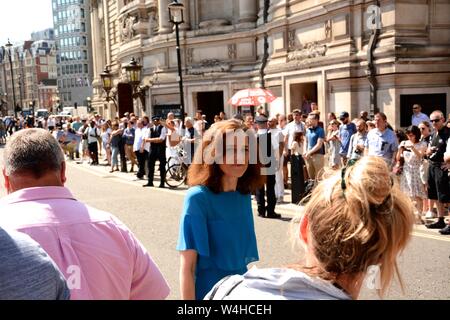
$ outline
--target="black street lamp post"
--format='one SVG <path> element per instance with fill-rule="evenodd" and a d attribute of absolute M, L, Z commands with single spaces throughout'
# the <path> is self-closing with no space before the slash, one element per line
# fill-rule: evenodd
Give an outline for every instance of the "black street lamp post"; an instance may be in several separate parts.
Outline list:
<path fill-rule="evenodd" d="M 7 49 L 8 54 L 9 58 L 10 69 L 11 75 L 11 80 L 13 96 L 13 106 L 14 110 L 15 118 L 17 118 L 17 106 L 15 93 L 14 78 L 13 67 L 12 62 L 12 58 L 11 49 L 12 45 L 8 38 L 8 42 L 5 46 Z"/>
<path fill-rule="evenodd" d="M 179 25 L 184 23 L 184 18 L 183 14 L 184 10 L 184 5 L 180 3 L 176 0 L 169 4 L 168 9 L 169 9 L 170 21 L 175 25 L 176 39 L 177 60 L 178 64 L 178 77 L 180 97 L 181 113 L 181 118 L 183 127 L 184 125 L 184 117 L 185 113 L 184 98 L 183 82 L 181 60 L 181 52 L 179 34 Z"/>
<path fill-rule="evenodd" d="M 22 76 L 19 74 L 18 78 L 19 88 L 20 105 L 20 109 L 18 110 L 23 111 L 24 106 L 23 105 L 22 85 Z"/>

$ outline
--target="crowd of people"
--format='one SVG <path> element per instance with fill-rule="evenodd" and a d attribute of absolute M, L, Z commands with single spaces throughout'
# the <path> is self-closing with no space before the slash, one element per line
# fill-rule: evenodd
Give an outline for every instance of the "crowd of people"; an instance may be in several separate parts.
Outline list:
<path fill-rule="evenodd" d="M 395 274 L 399 276 L 396 258 L 409 241 L 413 224 L 437 215 L 438 220 L 425 225 L 445 235 L 450 234 L 450 226 L 445 224 L 449 201 L 450 126 L 441 111 L 433 111 L 428 117 L 420 113 L 420 106 L 415 105 L 411 125 L 404 132 L 392 130 L 384 113 L 377 113 L 372 121 L 364 111 L 353 120 L 347 112 L 328 114 L 326 129 L 315 103 L 308 114 L 297 108 L 291 114 L 269 117 L 261 107 L 255 115 L 235 115 L 229 119 L 222 112 L 210 126 L 200 111 L 194 118 L 185 117 L 183 124 L 171 113 L 165 118 L 129 115 L 109 121 L 97 115 L 84 118 L 69 118 L 53 123 L 44 118 L 37 129 L 37 121 L 27 120 L 23 130 L 13 130 L 4 151 L 4 180 L 8 195 L 0 200 L 0 236 L 10 239 L 5 243 L 14 268 L 9 265 L 9 273 L 20 272 L 20 275 L 0 281 L 0 297 L 62 299 L 165 299 L 170 291 L 163 274 L 144 247 L 128 228 L 113 215 L 88 206 L 76 200 L 66 186 L 66 161 L 89 159 L 91 165 L 107 164 L 111 171 L 135 172 L 137 179 L 148 178 L 144 187 L 153 187 L 155 166 L 159 161 L 160 187 L 164 189 L 165 165 L 175 146 L 182 146 L 187 151 L 188 189 L 181 215 L 177 248 L 180 253 L 180 286 L 182 299 L 357 299 L 363 279 L 373 265 L 379 266 L 380 288 L 384 294 Z M 305 250 L 306 263 L 270 269 L 247 269 L 248 264 L 259 260 L 251 202 L 252 196 L 256 198 L 259 218 L 281 218 L 275 211 L 277 202 L 281 202 L 293 172 L 301 172 L 303 179 L 316 181 L 299 218 L 296 238 Z M 27 295 L 23 289 L 31 283 L 40 297 Z M 29 268 L 15 268 L 27 259 L 31 259 Z M 32 239 L 19 237 L 16 230 L 29 235 Z M 281 276 L 287 281 L 280 287 L 278 280 Z M 239 135 L 234 133 L 243 133 L 243 143 L 238 143 Z M 21 246 L 32 252 L 25 256 Z M 252 146 L 257 146 L 257 157 L 253 153 Z M 41 257 L 33 260 L 33 254 Z"/>

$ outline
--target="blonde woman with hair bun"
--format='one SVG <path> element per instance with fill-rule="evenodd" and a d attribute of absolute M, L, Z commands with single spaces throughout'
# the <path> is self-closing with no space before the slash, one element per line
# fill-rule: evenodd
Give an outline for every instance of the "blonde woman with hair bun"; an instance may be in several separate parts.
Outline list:
<path fill-rule="evenodd" d="M 374 276 L 373 270 L 377 271 L 378 281 L 372 281 L 382 298 L 395 275 L 403 287 L 397 263 L 397 257 L 405 248 L 409 241 L 414 223 L 413 207 L 408 197 L 404 195 L 391 177 L 389 168 L 383 158 L 367 156 L 356 162 L 351 161 L 346 167 L 320 182 L 312 193 L 302 216 L 296 219 L 295 229 L 305 252 L 305 263 L 280 268 L 260 269 L 254 268 L 241 276 L 233 276 L 219 282 L 205 298 L 210 299 L 248 299 L 257 300 L 284 299 L 288 300 L 295 299 L 303 300 L 316 299 L 358 299 L 366 275 Z"/>

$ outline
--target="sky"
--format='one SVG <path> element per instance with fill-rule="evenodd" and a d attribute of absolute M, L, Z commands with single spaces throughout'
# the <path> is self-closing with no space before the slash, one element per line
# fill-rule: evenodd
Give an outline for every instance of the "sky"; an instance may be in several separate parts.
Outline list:
<path fill-rule="evenodd" d="M 0 0 L 0 46 L 6 44 L 9 38 L 13 44 L 14 43 L 31 39 L 31 33 L 49 28 L 53 28 L 52 5 L 52 0 Z"/>

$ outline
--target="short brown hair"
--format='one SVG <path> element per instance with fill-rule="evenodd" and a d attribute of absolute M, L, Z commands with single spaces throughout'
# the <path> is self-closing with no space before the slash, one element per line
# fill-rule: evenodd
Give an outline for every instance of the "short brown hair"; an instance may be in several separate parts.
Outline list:
<path fill-rule="evenodd" d="M 203 151 L 211 148 L 207 148 L 221 139 L 225 141 L 227 131 L 233 130 L 234 131 L 241 130 L 245 132 L 250 140 L 253 136 L 251 132 L 247 133 L 248 128 L 239 121 L 234 119 L 231 119 L 218 122 L 212 125 L 210 129 L 205 134 L 201 143 L 201 147 L 197 149 L 194 156 L 194 160 L 188 171 L 188 185 L 192 187 L 200 185 L 208 187 L 213 193 L 219 193 L 223 191 L 222 184 L 222 179 L 223 173 L 219 165 L 215 161 L 211 164 L 205 161 Z M 265 181 L 265 176 L 261 176 L 261 166 L 258 160 L 258 164 L 248 164 L 248 167 L 243 176 L 238 179 L 237 190 L 242 194 L 249 194 L 262 187 Z M 214 158 L 214 154 L 208 155 Z M 224 149 L 226 144 L 224 143 Z"/>

